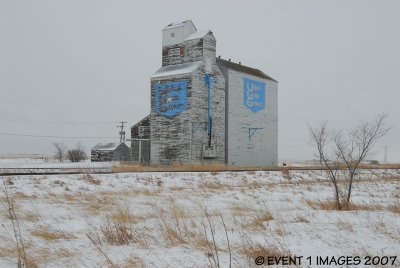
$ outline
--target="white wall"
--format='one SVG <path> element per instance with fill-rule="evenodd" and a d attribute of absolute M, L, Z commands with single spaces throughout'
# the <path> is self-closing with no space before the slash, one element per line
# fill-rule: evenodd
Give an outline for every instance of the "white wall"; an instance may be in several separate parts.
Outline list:
<path fill-rule="evenodd" d="M 162 46 L 166 46 L 178 44 L 183 42 L 185 38 L 189 36 L 191 34 L 196 32 L 197 31 L 193 23 L 189 20 L 186 23 L 177 25 L 178 26 L 164 28 L 163 31 Z M 174 36 L 170 36 L 172 32 Z"/>
<path fill-rule="evenodd" d="M 228 90 L 227 95 L 227 110 L 226 114 L 227 118 L 227 163 L 231 165 L 250 165 L 255 166 L 260 165 L 276 165 L 278 157 L 278 127 L 277 82 L 250 75 L 229 69 L 225 69 L 226 81 Z M 265 83 L 266 84 L 265 93 L 265 105 L 264 109 L 257 112 L 254 112 L 244 105 L 244 82 L 243 78 L 247 78 Z M 250 130 L 251 137 L 249 139 L 249 128 L 262 128 L 257 130 Z"/>

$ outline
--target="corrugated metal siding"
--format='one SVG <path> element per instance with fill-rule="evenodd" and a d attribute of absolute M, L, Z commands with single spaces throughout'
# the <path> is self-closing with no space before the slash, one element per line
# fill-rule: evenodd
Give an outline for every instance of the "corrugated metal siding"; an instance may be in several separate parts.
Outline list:
<path fill-rule="evenodd" d="M 227 95 L 227 102 L 226 119 L 227 127 L 226 131 L 227 151 L 227 163 L 231 165 L 250 165 L 254 166 L 263 165 L 276 165 L 278 157 L 278 122 L 277 91 L 277 82 L 240 72 L 220 66 L 221 69 L 225 75 L 228 90 Z M 265 98 L 265 108 L 257 112 L 254 112 L 244 105 L 244 78 L 248 78 L 257 81 L 266 83 Z"/>

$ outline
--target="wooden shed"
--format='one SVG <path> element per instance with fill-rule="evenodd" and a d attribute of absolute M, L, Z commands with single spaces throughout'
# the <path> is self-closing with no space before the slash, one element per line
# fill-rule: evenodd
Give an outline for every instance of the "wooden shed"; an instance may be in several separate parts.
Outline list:
<path fill-rule="evenodd" d="M 131 142 L 130 155 L 131 159 L 130 160 L 135 162 L 142 163 L 149 163 L 150 159 L 150 114 L 131 127 L 131 139 L 127 140 Z"/>
<path fill-rule="evenodd" d="M 126 144 L 122 143 L 100 143 L 91 149 L 91 161 L 94 162 L 117 161 L 128 161 L 129 159 L 129 148 Z"/>

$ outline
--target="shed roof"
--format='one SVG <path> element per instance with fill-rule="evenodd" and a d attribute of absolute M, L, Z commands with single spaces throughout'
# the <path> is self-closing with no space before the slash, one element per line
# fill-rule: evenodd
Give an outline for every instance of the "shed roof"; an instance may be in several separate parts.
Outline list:
<path fill-rule="evenodd" d="M 132 126 L 130 127 L 131 129 L 137 126 L 140 126 L 145 120 L 149 120 L 150 118 L 150 114 L 148 115 L 141 120 L 136 123 Z"/>
<path fill-rule="evenodd" d="M 122 144 L 124 143 L 100 143 L 98 144 L 90 150 L 96 150 L 113 151 L 115 150 Z"/>
<path fill-rule="evenodd" d="M 248 74 L 258 77 L 278 82 L 278 81 L 274 79 L 258 69 L 253 68 L 239 64 L 229 61 L 219 58 L 217 58 L 217 65 L 220 66 L 237 71 Z"/>
<path fill-rule="evenodd" d="M 197 62 L 186 63 L 173 65 L 170 65 L 162 67 L 155 73 L 153 75 L 151 78 L 157 78 L 167 76 L 182 74 L 190 73 L 197 69 L 201 64 L 203 62 L 199 61 L 195 61 Z"/>

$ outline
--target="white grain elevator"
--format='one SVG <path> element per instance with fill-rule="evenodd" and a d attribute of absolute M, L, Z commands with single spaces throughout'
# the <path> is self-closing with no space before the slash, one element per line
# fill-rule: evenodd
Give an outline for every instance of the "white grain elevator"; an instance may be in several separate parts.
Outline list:
<path fill-rule="evenodd" d="M 162 31 L 162 66 L 151 78 L 150 148 L 150 162 L 156 164 L 185 163 L 224 163 L 229 165 L 250 166 L 263 166 L 276 165 L 278 157 L 278 113 L 277 96 L 278 82 L 258 69 L 253 68 L 216 57 L 216 40 L 212 31 L 198 31 L 190 19 L 182 22 L 169 24 Z"/>

